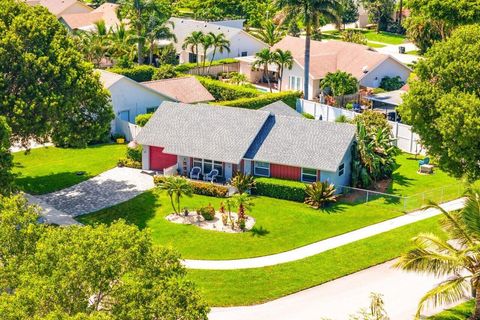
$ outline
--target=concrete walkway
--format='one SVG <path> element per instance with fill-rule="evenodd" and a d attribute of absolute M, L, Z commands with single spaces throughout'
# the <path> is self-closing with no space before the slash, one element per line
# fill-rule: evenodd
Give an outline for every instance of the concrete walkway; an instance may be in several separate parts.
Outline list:
<path fill-rule="evenodd" d="M 391 261 L 321 285 L 259 305 L 241 307 L 213 308 L 209 316 L 209 320 L 264 320 L 268 319 L 283 320 L 299 319 L 304 320 L 316 320 L 323 319 L 342 320 L 349 319 L 349 315 L 354 314 L 361 308 L 369 307 L 369 296 L 371 292 L 379 293 L 384 295 L 385 308 L 391 320 L 404 320 L 413 319 L 420 298 L 441 280 L 436 278 L 415 273 L 408 273 L 391 267 L 394 262 Z M 426 310 L 425 315 L 433 315 L 444 308 L 431 308 Z"/>
<path fill-rule="evenodd" d="M 225 270 L 255 268 L 270 266 L 294 261 L 302 259 L 363 239 L 403 226 L 438 215 L 441 211 L 434 209 L 426 209 L 413 212 L 408 214 L 350 232 L 295 249 L 281 253 L 262 257 L 233 260 L 184 260 L 184 265 L 188 268 L 197 269 L 220 270 Z M 454 211 L 462 208 L 464 203 L 463 199 L 459 199 L 442 204 L 443 208 L 448 211 Z"/>
<path fill-rule="evenodd" d="M 400 54 L 399 51 L 399 47 L 401 46 L 405 47 L 406 52 L 418 50 L 418 48 L 412 43 L 405 43 L 398 45 L 390 45 L 383 43 L 377 42 L 373 42 L 375 43 L 382 44 L 386 46 L 379 48 L 374 48 L 376 51 L 381 53 L 390 55 L 395 58 L 401 62 L 405 64 L 410 64 L 419 60 L 421 57 L 417 55 L 407 54 Z"/>
<path fill-rule="evenodd" d="M 49 215 L 52 219 L 56 214 L 59 218 L 66 214 L 72 217 L 92 212 L 127 201 L 140 194 L 154 187 L 152 176 L 138 169 L 126 168 L 115 168 L 102 173 L 93 178 L 68 188 L 55 192 L 43 195 L 37 196 L 37 203 L 43 203 L 55 209 L 50 211 Z"/>

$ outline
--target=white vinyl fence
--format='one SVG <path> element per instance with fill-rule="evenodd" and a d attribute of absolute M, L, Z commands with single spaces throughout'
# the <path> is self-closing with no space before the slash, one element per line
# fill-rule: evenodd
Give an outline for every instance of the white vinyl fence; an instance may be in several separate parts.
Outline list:
<path fill-rule="evenodd" d="M 313 116 L 318 120 L 334 122 L 341 116 L 344 116 L 348 119 L 352 119 L 358 114 L 353 111 L 334 107 L 306 100 L 300 99 L 297 102 L 297 111 L 303 113 L 307 113 Z M 417 134 L 413 132 L 411 126 L 395 122 L 389 121 L 392 128 L 392 134 L 396 141 L 397 147 L 406 152 L 416 154 L 424 154 L 425 152 L 419 142 L 420 138 Z"/>
<path fill-rule="evenodd" d="M 136 137 L 142 128 L 137 125 L 133 124 L 127 121 L 122 120 L 116 117 L 115 122 L 115 129 L 116 133 L 122 134 L 126 137 L 126 141 L 133 141 Z"/>
<path fill-rule="evenodd" d="M 236 63 L 231 63 L 211 66 L 209 69 L 208 64 L 208 62 L 205 68 L 202 67 L 190 69 L 187 73 L 189 74 L 196 75 L 205 75 L 216 76 L 219 74 L 224 73 L 239 72 L 240 67 L 240 63 L 238 62 L 234 62 Z"/>

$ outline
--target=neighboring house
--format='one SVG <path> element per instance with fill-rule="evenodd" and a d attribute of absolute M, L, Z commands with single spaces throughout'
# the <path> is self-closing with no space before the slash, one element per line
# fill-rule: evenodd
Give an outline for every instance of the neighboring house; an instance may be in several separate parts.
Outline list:
<path fill-rule="evenodd" d="M 309 182 L 328 180 L 337 185 L 346 185 L 350 182 L 351 150 L 355 136 L 355 127 L 349 124 L 310 120 L 303 118 L 274 114 L 268 111 L 254 110 L 206 105 L 191 105 L 168 102 L 164 102 L 156 111 L 148 123 L 141 131 L 135 140 L 143 146 L 142 163 L 143 169 L 159 171 L 177 169 L 182 174 L 188 174 L 193 167 L 200 167 L 203 174 L 207 174 L 213 169 L 218 169 L 221 179 L 229 180 L 236 170 L 257 176 L 271 177 Z"/>
<path fill-rule="evenodd" d="M 209 22 L 185 19 L 181 18 L 171 18 L 170 20 L 173 24 L 172 30 L 176 37 L 177 41 L 173 43 L 179 56 L 179 62 L 184 63 L 200 61 L 203 61 L 203 56 L 201 46 L 200 47 L 199 58 L 194 54 L 190 48 L 182 49 L 185 40 L 193 31 L 201 31 L 205 34 L 211 32 L 215 34 L 223 33 L 226 39 L 230 41 L 230 52 L 225 50 L 221 53 L 217 51 L 215 55 L 215 60 L 252 55 L 269 46 L 240 28 L 243 23 L 242 20 L 223 21 L 215 22 Z M 213 52 L 213 47 L 207 51 L 207 62 L 211 59 Z"/>
<path fill-rule="evenodd" d="M 94 10 L 89 12 L 83 13 L 64 14 L 58 19 L 64 24 L 65 24 L 70 31 L 78 30 L 91 31 L 96 30 L 95 23 L 102 21 L 104 21 L 107 28 L 107 30 L 111 28 L 115 29 L 121 22 L 117 16 L 117 11 L 120 5 L 111 3 L 105 3 L 100 6 Z"/>
<path fill-rule="evenodd" d="M 280 100 L 278 101 L 270 104 L 258 110 L 267 111 L 275 115 L 289 116 L 294 117 L 298 117 L 303 118 L 303 115 L 298 112 L 282 101 Z"/>
<path fill-rule="evenodd" d="M 100 74 L 100 78 L 106 89 L 110 92 L 112 105 L 116 119 L 112 124 L 112 132 L 125 134 L 118 125 L 117 119 L 132 123 L 135 123 L 135 117 L 140 114 L 154 112 L 159 105 L 165 101 L 176 101 L 176 99 L 164 95 L 125 76 L 103 70 L 97 70 Z"/>
<path fill-rule="evenodd" d="M 411 73 L 411 69 L 389 55 L 379 53 L 368 47 L 363 45 L 339 41 L 312 41 L 311 42 L 309 88 L 309 100 L 318 97 L 320 93 L 320 81 L 329 72 L 334 72 L 338 70 L 344 71 L 350 73 L 358 79 L 361 86 L 368 87 L 378 87 L 383 77 L 387 76 L 392 77 L 399 76 L 405 83 Z M 275 45 L 272 50 L 280 49 L 291 51 L 294 59 L 292 70 L 286 69 L 284 71 L 282 85 L 282 90 L 303 90 L 304 74 L 304 61 L 305 39 L 295 37 L 287 36 Z M 254 83 L 260 81 L 262 73 L 257 71 L 251 71 L 254 58 L 249 57 L 245 58 L 239 58 L 240 64 L 240 72 L 248 76 L 250 81 Z M 269 66 L 269 71 L 274 73 L 277 71 L 274 65 L 271 71 Z"/>
<path fill-rule="evenodd" d="M 206 102 L 214 101 L 215 99 L 212 95 L 200 82 L 197 78 L 186 76 L 188 77 L 183 77 L 159 80 L 154 81 L 142 82 L 141 84 L 146 86 L 154 90 L 163 95 L 170 97 L 179 102 L 192 104 Z"/>
<path fill-rule="evenodd" d="M 58 18 L 59 18 L 63 15 L 71 14 L 86 13 L 93 11 L 93 9 L 81 1 L 73 0 L 26 0 L 25 2 L 29 5 L 41 5 L 45 7 L 53 14 Z"/>

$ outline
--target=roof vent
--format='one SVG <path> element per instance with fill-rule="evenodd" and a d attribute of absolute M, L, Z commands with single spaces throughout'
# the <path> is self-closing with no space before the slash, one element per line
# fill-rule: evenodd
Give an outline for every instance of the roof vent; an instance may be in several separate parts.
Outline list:
<path fill-rule="evenodd" d="M 369 72 L 368 67 L 366 64 L 362 69 L 362 72 L 366 74 L 367 73 Z"/>

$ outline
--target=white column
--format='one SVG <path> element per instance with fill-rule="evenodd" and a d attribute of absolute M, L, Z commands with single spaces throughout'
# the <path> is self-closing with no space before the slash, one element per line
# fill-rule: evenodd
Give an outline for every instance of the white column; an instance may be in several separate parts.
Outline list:
<path fill-rule="evenodd" d="M 142 145 L 142 169 L 145 170 L 150 170 L 150 146 L 146 145 Z"/>
<path fill-rule="evenodd" d="M 244 163 L 244 173 L 247 174 L 251 174 L 251 167 L 252 163 L 251 160 L 246 160 L 245 158 Z"/>
<path fill-rule="evenodd" d="M 224 174 L 225 178 L 227 181 L 232 178 L 233 174 L 233 165 L 230 163 L 224 163 Z"/>

